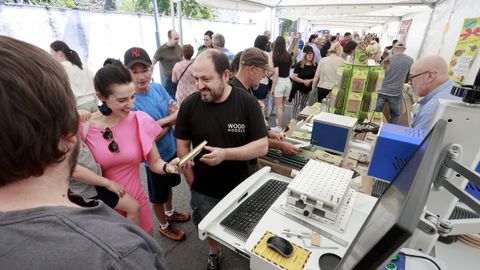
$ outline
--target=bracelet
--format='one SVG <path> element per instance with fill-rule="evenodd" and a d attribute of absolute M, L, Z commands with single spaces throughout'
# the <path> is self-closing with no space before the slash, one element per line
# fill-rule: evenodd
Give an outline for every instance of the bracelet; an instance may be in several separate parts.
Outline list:
<path fill-rule="evenodd" d="M 171 174 L 167 171 L 167 167 L 168 163 L 166 161 L 163 166 L 163 172 L 164 170 L 165 174 L 169 175 L 167 174 Z"/>

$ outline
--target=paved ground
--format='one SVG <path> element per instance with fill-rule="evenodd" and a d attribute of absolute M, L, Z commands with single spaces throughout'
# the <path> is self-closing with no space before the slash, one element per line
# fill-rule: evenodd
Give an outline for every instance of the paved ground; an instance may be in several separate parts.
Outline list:
<path fill-rule="evenodd" d="M 186 232 L 186 239 L 180 242 L 173 241 L 161 235 L 158 231 L 158 223 L 156 220 L 154 227 L 154 237 L 162 248 L 165 253 L 167 263 L 171 270 L 206 269 L 207 254 L 208 254 L 206 243 L 199 240 L 197 230 L 191 221 L 184 223 L 176 223 L 176 227 Z M 249 261 L 231 251 L 225 247 L 222 247 L 222 269 L 243 270 L 249 269 Z M 192 212 L 189 206 L 190 192 L 183 178 L 182 183 L 173 189 L 174 199 L 174 207 L 179 211 Z M 146 179 L 143 173 L 142 180 Z"/>

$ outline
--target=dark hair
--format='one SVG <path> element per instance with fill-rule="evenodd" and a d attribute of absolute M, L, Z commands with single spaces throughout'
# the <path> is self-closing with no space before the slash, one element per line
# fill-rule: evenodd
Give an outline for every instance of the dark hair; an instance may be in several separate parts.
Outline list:
<path fill-rule="evenodd" d="M 349 32 L 345 32 L 344 36 L 350 36 L 353 35 Z"/>
<path fill-rule="evenodd" d="M 132 78 L 130 73 L 128 69 L 117 59 L 107 58 L 104 63 L 104 66 L 97 71 L 94 78 L 94 86 L 96 91 L 106 98 L 112 93 L 110 86 L 113 84 L 128 84 L 132 82 Z"/>
<path fill-rule="evenodd" d="M 56 52 L 60 51 L 65 55 L 66 59 L 74 65 L 78 66 L 81 69 L 83 69 L 82 63 L 78 54 L 75 50 L 70 49 L 68 45 L 64 42 L 58 40 L 51 43 L 50 46 L 51 49 Z"/>
<path fill-rule="evenodd" d="M 330 42 L 333 43 L 337 38 L 337 36 L 333 35 L 332 36 L 330 39 Z"/>
<path fill-rule="evenodd" d="M 205 54 L 207 57 L 211 59 L 214 66 L 214 68 L 216 72 L 220 77 L 223 76 L 224 71 L 226 70 L 230 70 L 230 64 L 226 55 L 220 51 L 215 49 L 209 49 L 202 51 L 201 54 Z"/>
<path fill-rule="evenodd" d="M 313 34 L 311 35 L 310 36 L 308 40 L 308 44 L 309 43 L 315 42 L 314 41 L 317 37 L 317 35 Z"/>
<path fill-rule="evenodd" d="M 285 40 L 282 36 L 278 36 L 275 40 L 275 45 L 274 45 L 272 57 L 274 62 L 279 62 L 292 64 L 291 63 L 292 60 L 290 55 L 287 51 L 286 48 L 286 44 Z"/>
<path fill-rule="evenodd" d="M 269 40 L 267 36 L 262 35 L 258 35 L 255 40 L 254 43 L 254 47 L 255 47 L 263 51 L 268 51 Z"/>
<path fill-rule="evenodd" d="M 187 44 L 182 46 L 182 55 L 183 55 L 185 59 L 190 60 L 194 53 L 194 48 L 189 44 Z"/>
<path fill-rule="evenodd" d="M 374 39 L 378 44 L 380 41 L 378 37 L 375 37 Z"/>
<path fill-rule="evenodd" d="M 210 37 L 211 40 L 214 33 L 211 31 L 209 30 L 205 32 L 204 35 L 206 35 Z"/>
<path fill-rule="evenodd" d="M 392 41 L 392 45 L 394 45 L 399 41 L 396 39 Z"/>
<path fill-rule="evenodd" d="M 237 53 L 235 57 L 230 64 L 230 70 L 233 74 L 234 73 L 238 72 L 240 65 L 240 59 L 243 52 L 244 51 L 241 51 Z"/>
<path fill-rule="evenodd" d="M 65 154 L 71 149 L 59 149 L 59 142 L 62 136 L 76 135 L 78 127 L 78 117 L 74 95 L 70 87 L 69 80 L 62 66 L 43 50 L 33 45 L 5 36 L 0 36 L 0 89 L 0 137 L 3 141 L 0 145 L 0 186 L 27 178 L 41 176 L 47 167 L 65 160 Z"/>
<path fill-rule="evenodd" d="M 348 41 L 343 47 L 343 52 L 349 54 L 356 49 L 357 45 L 358 45 L 356 41 L 350 40 L 352 41 Z"/>
<path fill-rule="evenodd" d="M 112 58 L 108 58 L 104 61 L 103 66 L 105 66 L 111 64 L 120 65 L 118 66 L 123 66 L 123 64 L 120 60 Z"/>

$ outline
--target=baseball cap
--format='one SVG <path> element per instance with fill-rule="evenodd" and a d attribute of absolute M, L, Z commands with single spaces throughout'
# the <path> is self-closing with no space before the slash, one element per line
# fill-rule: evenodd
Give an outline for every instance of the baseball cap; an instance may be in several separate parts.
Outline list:
<path fill-rule="evenodd" d="M 404 42 L 398 41 L 394 46 L 394 48 L 406 48 Z"/>
<path fill-rule="evenodd" d="M 244 50 L 241 55 L 240 62 L 241 65 L 252 66 L 254 66 L 262 68 L 268 71 L 273 71 L 273 69 L 269 66 L 268 62 L 268 58 L 266 54 L 261 50 L 257 48 L 253 47 Z"/>
<path fill-rule="evenodd" d="M 141 63 L 147 66 L 151 66 L 152 64 L 151 60 L 148 54 L 144 49 L 137 47 L 132 47 L 125 52 L 124 57 L 124 63 L 127 68 L 132 68 L 130 67 L 137 63 Z"/>

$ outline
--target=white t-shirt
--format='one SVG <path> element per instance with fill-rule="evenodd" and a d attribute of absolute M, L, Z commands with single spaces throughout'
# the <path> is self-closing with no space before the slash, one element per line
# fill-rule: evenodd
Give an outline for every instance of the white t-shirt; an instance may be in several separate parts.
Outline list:
<path fill-rule="evenodd" d="M 69 81 L 77 102 L 77 106 L 82 105 L 93 100 L 94 100 L 95 92 L 93 81 L 93 76 L 91 71 L 84 65 L 82 70 L 77 66 L 68 61 L 61 62 L 69 78 Z"/>

